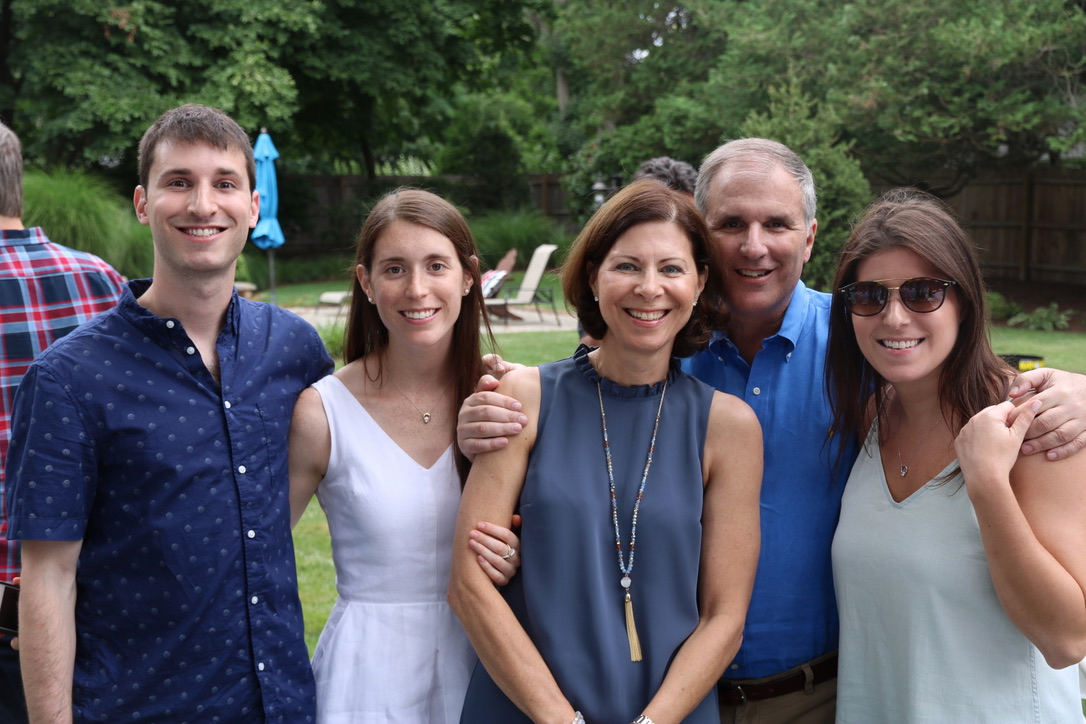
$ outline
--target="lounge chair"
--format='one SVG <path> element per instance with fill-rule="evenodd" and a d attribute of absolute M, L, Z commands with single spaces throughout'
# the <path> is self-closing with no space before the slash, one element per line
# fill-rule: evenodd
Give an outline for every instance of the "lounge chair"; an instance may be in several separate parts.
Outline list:
<path fill-rule="evenodd" d="M 555 316 L 556 324 L 560 323 L 555 303 L 553 290 L 539 288 L 550 258 L 558 246 L 551 244 L 542 244 L 535 249 L 526 271 L 519 287 L 503 287 L 500 297 L 484 299 L 487 309 L 495 316 L 503 318 L 503 323 L 508 324 L 509 319 L 520 319 L 510 311 L 510 307 L 534 305 L 542 323 L 543 319 L 541 304 L 549 304 Z"/>

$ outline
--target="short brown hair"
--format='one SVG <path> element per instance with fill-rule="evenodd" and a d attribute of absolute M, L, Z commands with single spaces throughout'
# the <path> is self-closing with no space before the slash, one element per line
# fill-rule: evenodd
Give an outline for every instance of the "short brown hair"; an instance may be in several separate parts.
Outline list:
<path fill-rule="evenodd" d="M 139 184 L 146 188 L 150 180 L 150 170 L 153 164 L 157 148 L 164 142 L 173 142 L 185 144 L 204 143 L 221 150 L 240 150 L 244 155 L 250 192 L 256 189 L 255 161 L 251 142 L 244 130 L 226 113 L 216 108 L 195 104 L 188 104 L 169 110 L 157 119 L 145 132 L 139 144 L 138 161 Z"/>
<path fill-rule="evenodd" d="M 698 271 L 707 270 L 705 287 L 689 320 L 676 337 L 672 355 L 679 357 L 689 356 L 707 344 L 713 332 L 724 328 L 728 318 L 724 292 L 724 277 L 718 255 L 705 222 L 688 196 L 673 190 L 654 180 L 644 179 L 631 183 L 606 202 L 591 218 L 575 241 L 561 272 L 563 290 L 567 304 L 574 309 L 585 331 L 597 339 L 602 338 L 608 328 L 593 297 L 589 282 L 592 272 L 599 267 L 620 236 L 635 225 L 660 221 L 675 224 L 690 241 L 692 254 Z"/>

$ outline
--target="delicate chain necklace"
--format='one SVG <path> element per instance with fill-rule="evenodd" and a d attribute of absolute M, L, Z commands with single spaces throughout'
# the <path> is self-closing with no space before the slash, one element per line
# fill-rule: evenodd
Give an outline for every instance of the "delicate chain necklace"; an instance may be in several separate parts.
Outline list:
<path fill-rule="evenodd" d="M 421 416 L 424 424 L 430 423 L 432 416 L 430 412 L 425 412 L 418 407 L 403 391 L 393 377 L 389 372 L 389 378 L 404 399 L 408 401 Z"/>
<path fill-rule="evenodd" d="M 914 448 L 910 456 L 910 462 L 914 458 L 920 447 L 927 438 L 942 421 L 941 415 L 940 417 L 921 439 Z M 905 477 L 909 471 L 909 465 L 902 460 L 902 455 L 900 445 L 898 447 L 898 452 L 900 467 L 899 469 L 901 477 Z"/>
<path fill-rule="evenodd" d="M 602 394 L 599 379 L 596 383 L 600 406 L 603 441 L 610 492 L 611 506 L 619 568 L 622 575 L 619 583 L 625 591 L 625 611 L 626 625 L 630 649 L 631 661 L 642 661 L 640 644 L 633 615 L 630 587 L 636 547 L 636 531 L 640 504 L 642 500 L 648 475 L 652 462 L 657 434 L 665 395 L 668 383 L 666 378 L 661 393 L 645 465 L 633 509 L 631 527 L 628 561 L 624 558 L 618 519 L 618 510 L 616 488 L 613 473 L 613 466 Z"/>

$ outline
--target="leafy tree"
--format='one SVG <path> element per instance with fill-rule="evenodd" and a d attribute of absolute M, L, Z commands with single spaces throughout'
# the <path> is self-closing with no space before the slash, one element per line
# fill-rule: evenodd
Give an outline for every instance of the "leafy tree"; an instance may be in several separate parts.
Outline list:
<path fill-rule="evenodd" d="M 680 2 L 566 0 L 557 13 L 562 46 L 568 54 L 574 108 L 588 137 L 581 151 L 571 157 L 571 191 L 587 177 L 630 168 L 649 148 L 695 163 L 723 139 L 738 137 L 751 113 L 769 115 L 773 89 L 788 85 L 818 104 L 818 113 L 803 121 L 818 124 L 817 118 L 834 116 L 840 138 L 837 144 L 859 159 L 867 176 L 887 184 L 918 183 L 946 195 L 985 171 L 1042 162 L 1057 163 L 1086 141 L 1086 104 L 1081 103 L 1086 62 L 1086 11 L 1083 3 L 1064 0 L 979 0 L 969 3 L 949 3 L 944 0 L 874 0 L 862 3 L 833 0 L 684 0 Z"/>
<path fill-rule="evenodd" d="M 535 37 L 524 8 L 550 7 L 546 0 L 421 0 L 411 3 L 380 0 L 192 0 L 182 3 L 151 0 L 105 3 L 95 0 L 0 0 L 0 18 L 12 18 L 0 32 L 0 106 L 0 110 L 22 135 L 27 153 L 57 164 L 133 165 L 134 146 L 146 125 L 163 110 L 185 102 L 200 102 L 222 107 L 253 133 L 263 125 L 273 132 L 286 170 L 330 170 L 334 164 L 373 175 L 379 162 L 431 150 L 448 117 L 455 91 L 488 83 L 496 67 L 532 47 Z"/>
<path fill-rule="evenodd" d="M 298 106 L 295 81 L 280 63 L 292 38 L 315 32 L 318 0 L 283 3 L 273 0 L 193 0 L 183 3 L 148 0 L 112 5 L 91 0 L 10 0 L 14 40 L 6 61 L 17 81 L 17 93 L 10 116 L 23 137 L 27 153 L 59 164 L 133 164 L 135 142 L 151 120 L 167 108 L 186 102 L 201 102 L 223 108 L 249 129 L 288 119 Z"/>
<path fill-rule="evenodd" d="M 764 108 L 775 79 L 791 73 L 804 92 L 834 110 L 869 175 L 893 184 L 943 182 L 934 190 L 950 194 L 969 179 L 996 167 L 1015 167 L 1045 159 L 1057 163 L 1061 154 L 1086 140 L 1086 107 L 1079 101 L 1086 62 L 1086 14 L 1081 3 L 1058 0 L 980 0 L 968 3 L 949 3 L 938 0 L 879 0 L 863 3 L 822 0 L 767 0 L 763 3 L 690 1 L 708 22 L 728 25 L 728 43 L 699 96 L 727 128 L 751 110 Z"/>

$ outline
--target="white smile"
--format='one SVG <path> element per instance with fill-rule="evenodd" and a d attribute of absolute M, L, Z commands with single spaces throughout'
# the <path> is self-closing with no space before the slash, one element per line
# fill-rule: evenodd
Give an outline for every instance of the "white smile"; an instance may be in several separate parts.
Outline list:
<path fill-rule="evenodd" d="M 668 313 L 664 310 L 642 311 L 629 309 L 627 312 L 636 319 L 643 321 L 656 321 L 664 317 Z"/>
<path fill-rule="evenodd" d="M 433 316 L 437 313 L 437 309 L 427 309 L 429 310 L 406 311 L 402 312 L 403 315 L 412 320 L 422 320 L 427 319 Z"/>
<path fill-rule="evenodd" d="M 737 273 L 742 276 L 749 278 L 760 278 L 765 276 L 771 273 L 767 270 L 756 270 L 736 269 Z"/>
<path fill-rule="evenodd" d="M 184 228 L 183 231 L 190 236 L 199 237 L 209 237 L 221 232 L 223 228 L 217 227 L 210 228 L 204 227 L 199 227 L 197 228 Z"/>
<path fill-rule="evenodd" d="M 911 340 L 881 340 L 880 343 L 884 346 L 891 349 L 908 349 L 917 346 L 921 341 L 917 339 Z"/>

